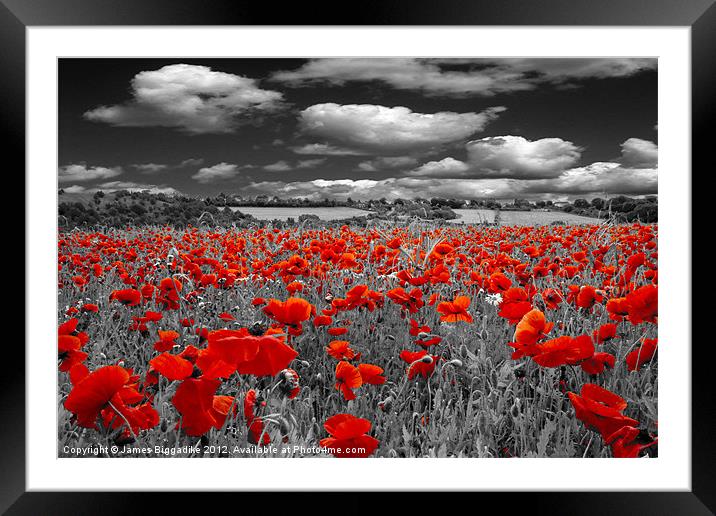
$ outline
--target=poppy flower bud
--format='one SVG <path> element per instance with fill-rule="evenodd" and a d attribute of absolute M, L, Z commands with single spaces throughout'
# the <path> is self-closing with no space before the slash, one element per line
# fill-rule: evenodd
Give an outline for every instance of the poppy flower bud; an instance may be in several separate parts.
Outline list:
<path fill-rule="evenodd" d="M 160 427 L 160 428 L 162 432 L 166 432 L 167 428 L 167 424 L 166 420 L 162 420 Z"/>
<path fill-rule="evenodd" d="M 287 439 L 285 440 L 287 440 L 290 429 L 289 422 L 283 417 L 279 417 L 279 428 L 281 432 L 282 437 Z"/>
<path fill-rule="evenodd" d="M 520 414 L 521 413 L 520 406 L 520 402 L 518 398 L 516 398 L 510 410 L 510 412 L 513 417 L 513 418 L 517 418 Z"/>
<path fill-rule="evenodd" d="M 460 346 L 459 352 L 460 356 L 464 359 L 466 359 L 468 356 L 468 350 L 467 348 L 464 344 Z"/>
<path fill-rule="evenodd" d="M 119 446 L 131 444 L 135 442 L 135 440 L 130 434 L 126 433 L 121 433 L 114 439 L 114 443 Z"/>
<path fill-rule="evenodd" d="M 387 412 L 392 408 L 393 398 L 389 396 L 384 400 L 378 403 L 378 406 L 382 412 Z"/>
<path fill-rule="evenodd" d="M 452 365 L 456 367 L 460 368 L 463 366 L 463 362 L 461 360 L 457 359 L 453 359 L 448 362 L 444 365 Z"/>

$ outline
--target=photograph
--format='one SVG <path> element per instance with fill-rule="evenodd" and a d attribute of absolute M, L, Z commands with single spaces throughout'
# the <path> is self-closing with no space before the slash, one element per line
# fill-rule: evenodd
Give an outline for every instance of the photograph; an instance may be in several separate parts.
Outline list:
<path fill-rule="evenodd" d="M 57 414 L 57 458 L 324 458 L 575 458 L 582 459 L 659 458 L 658 282 L 659 276 L 658 136 L 659 61 L 658 57 L 314 57 L 57 57 Z"/>

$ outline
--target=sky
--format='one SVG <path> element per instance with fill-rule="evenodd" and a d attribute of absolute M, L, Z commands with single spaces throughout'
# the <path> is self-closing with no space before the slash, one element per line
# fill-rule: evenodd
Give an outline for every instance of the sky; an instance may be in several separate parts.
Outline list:
<path fill-rule="evenodd" d="M 127 189 L 201 196 L 227 194 L 364 200 L 424 197 L 568 200 L 619 195 L 657 194 L 657 60 L 649 58 L 549 59 L 525 58 L 378 58 L 256 59 L 59 59 L 59 188 L 75 193 Z"/>

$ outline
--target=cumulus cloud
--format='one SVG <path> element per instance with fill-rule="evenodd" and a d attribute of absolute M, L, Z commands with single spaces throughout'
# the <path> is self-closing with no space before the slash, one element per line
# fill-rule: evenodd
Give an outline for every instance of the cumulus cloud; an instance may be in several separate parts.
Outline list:
<path fill-rule="evenodd" d="M 472 199 L 488 198 L 507 199 L 518 197 L 539 199 L 552 197 L 556 195 L 589 197 L 618 194 L 635 195 L 657 194 L 657 169 L 628 169 L 617 163 L 596 162 L 588 166 L 568 170 L 556 178 L 532 180 L 505 178 L 462 179 L 458 178 L 399 177 L 380 180 L 361 179 L 355 180 L 351 179 L 331 180 L 322 179 L 292 182 L 274 181 L 254 182 L 244 188 L 244 193 L 251 195 L 267 194 L 282 197 L 300 197 L 310 199 L 328 198 L 345 200 L 349 197 L 361 200 L 383 198 L 391 199 L 420 197 L 425 198 L 438 197 Z"/>
<path fill-rule="evenodd" d="M 167 169 L 169 166 L 165 164 L 147 163 L 142 164 L 135 164 L 131 166 L 142 173 L 149 174 L 159 172 Z"/>
<path fill-rule="evenodd" d="M 296 169 L 307 169 L 314 168 L 323 164 L 327 161 L 327 158 L 317 158 L 315 159 L 298 160 L 296 164 Z"/>
<path fill-rule="evenodd" d="M 416 113 L 406 107 L 388 107 L 379 105 L 363 104 L 340 105 L 333 103 L 311 105 L 300 113 L 299 124 L 303 132 L 338 144 L 350 148 L 380 153 L 400 152 L 408 150 L 426 150 L 465 139 L 480 131 L 505 108 L 501 107 L 490 108 L 480 113 L 471 112 L 467 113 L 441 112 L 430 114 Z"/>
<path fill-rule="evenodd" d="M 102 191 L 108 193 L 125 190 L 132 192 L 146 192 L 156 194 L 176 195 L 182 193 L 174 188 L 166 185 L 156 185 L 131 182 L 112 181 L 107 182 L 91 187 L 86 187 L 79 185 L 73 185 L 62 189 L 67 193 L 94 193 L 98 191 Z"/>
<path fill-rule="evenodd" d="M 223 162 L 212 166 L 201 168 L 197 173 L 191 176 L 195 180 L 200 183 L 205 184 L 228 179 L 235 177 L 239 173 L 241 169 L 238 165 Z"/>
<path fill-rule="evenodd" d="M 547 138 L 531 141 L 519 136 L 500 136 L 481 139 L 469 142 L 466 146 L 469 163 L 476 169 L 489 175 L 504 177 L 526 178 L 535 177 L 541 178 L 559 176 L 561 172 L 577 163 L 581 156 L 581 149 L 571 142 L 556 138 Z"/>
<path fill-rule="evenodd" d="M 552 59 L 536 58 L 468 59 L 359 58 L 324 58 L 311 60 L 298 69 L 276 72 L 271 78 L 295 87 L 321 83 L 341 85 L 351 81 L 380 81 L 397 89 L 418 90 L 430 95 L 462 96 L 472 94 L 485 96 L 508 92 L 531 90 L 541 83 L 565 84 L 588 79 L 601 79 L 611 77 L 626 77 L 643 71 L 656 69 L 657 60 L 648 58 L 574 58 Z"/>
<path fill-rule="evenodd" d="M 606 162 L 596 162 L 584 167 L 570 169 L 555 179 L 528 182 L 525 186 L 527 191 L 531 193 L 555 193 L 582 194 L 616 194 L 635 195 L 654 194 L 658 193 L 658 172 L 656 168 L 628 168 L 618 163 Z"/>
<path fill-rule="evenodd" d="M 81 182 L 106 179 L 121 175 L 123 171 L 121 167 L 110 167 L 112 168 L 98 166 L 94 167 L 89 167 L 84 164 L 71 164 L 58 168 L 58 179 L 60 183 L 73 182 Z"/>
<path fill-rule="evenodd" d="M 274 172 L 287 171 L 291 170 L 293 168 L 285 161 L 282 160 L 265 166 L 262 168 L 265 170 Z"/>
<path fill-rule="evenodd" d="M 429 177 L 448 177 L 453 178 L 464 177 L 470 174 L 472 169 L 469 164 L 455 159 L 450 156 L 438 161 L 430 161 L 411 171 L 406 175 Z"/>
<path fill-rule="evenodd" d="M 656 167 L 658 160 L 658 146 L 653 142 L 636 138 L 630 138 L 621 144 L 622 152 L 622 157 L 621 161 L 625 166 L 629 166 L 635 168 L 652 168 Z"/>
<path fill-rule="evenodd" d="M 327 158 L 318 158 L 314 159 L 299 160 L 292 164 L 285 160 L 281 160 L 271 164 L 261 167 L 265 170 L 273 172 L 279 172 L 288 171 L 296 169 L 310 169 L 321 165 L 327 161 Z"/>
<path fill-rule="evenodd" d="M 522 179 L 554 178 L 577 163 L 581 156 L 581 149 L 571 142 L 556 138 L 547 138 L 531 141 L 522 137 L 510 135 L 484 138 L 468 142 L 465 146 L 468 158 L 465 162 L 449 157 L 439 161 L 431 161 L 407 173 L 407 175 L 419 177 L 475 178 L 498 177 Z"/>
<path fill-rule="evenodd" d="M 358 150 L 339 147 L 323 143 L 313 143 L 300 146 L 289 147 L 295 154 L 308 155 L 340 156 L 358 156 L 367 154 L 367 152 Z"/>
<path fill-rule="evenodd" d="M 204 163 L 204 159 L 200 158 L 190 158 L 182 161 L 178 165 L 180 168 L 192 166 L 199 166 L 203 164 Z"/>
<path fill-rule="evenodd" d="M 139 72 L 131 81 L 131 99 L 122 104 L 98 107 L 85 113 L 84 117 L 89 120 L 124 127 L 144 127 L 157 126 L 173 128 L 192 134 L 215 133 L 228 133 L 234 131 L 241 122 L 250 120 L 254 115 L 274 111 L 280 107 L 282 100 L 282 93 L 274 91 L 261 89 L 254 79 L 212 70 L 208 67 L 184 64 L 167 65 L 157 70 Z"/>

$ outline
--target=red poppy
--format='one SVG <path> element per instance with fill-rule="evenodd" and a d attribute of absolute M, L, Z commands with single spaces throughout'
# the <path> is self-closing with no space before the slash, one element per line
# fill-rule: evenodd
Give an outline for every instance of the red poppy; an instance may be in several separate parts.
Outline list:
<path fill-rule="evenodd" d="M 461 322 L 473 323 L 473 317 L 467 311 L 471 301 L 469 297 L 465 296 L 456 296 L 452 302 L 442 302 L 438 304 L 437 310 L 441 315 L 440 320 L 444 322 Z"/>
<path fill-rule="evenodd" d="M 629 371 L 635 371 L 641 368 L 645 364 L 651 361 L 654 357 L 656 353 L 658 345 L 658 339 L 654 338 L 655 339 L 643 339 L 640 345 L 627 354 L 626 359 L 627 367 Z"/>
<path fill-rule="evenodd" d="M 353 349 L 350 348 L 350 343 L 347 341 L 340 341 L 336 340 L 330 342 L 326 350 L 329 355 L 338 360 L 352 360 L 356 355 Z"/>
<path fill-rule="evenodd" d="M 315 317 L 313 321 L 314 327 L 319 327 L 331 325 L 333 321 L 332 317 L 326 315 L 322 315 L 320 316 Z"/>
<path fill-rule="evenodd" d="M 141 292 L 135 289 L 124 289 L 122 290 L 115 290 L 110 294 L 109 299 L 110 301 L 117 300 L 122 304 L 128 306 L 135 306 L 139 305 L 142 299 Z"/>
<path fill-rule="evenodd" d="M 622 321 L 629 313 L 629 304 L 626 298 L 622 297 L 623 298 L 613 298 L 608 300 L 606 306 L 607 311 L 611 319 L 618 322 Z"/>
<path fill-rule="evenodd" d="M 557 309 L 563 300 L 562 294 L 558 291 L 551 288 L 546 288 L 542 293 L 542 298 L 547 308 L 552 310 Z"/>
<path fill-rule="evenodd" d="M 635 458 L 639 457 L 642 451 L 655 445 L 658 443 L 658 438 L 654 438 L 646 432 L 632 426 L 623 426 L 617 430 L 606 439 L 607 444 L 611 445 L 614 458 Z"/>
<path fill-rule="evenodd" d="M 363 384 L 381 385 L 386 382 L 386 378 L 381 375 L 385 372 L 381 367 L 371 364 L 359 364 L 358 369 L 362 379 Z"/>
<path fill-rule="evenodd" d="M 615 357 L 611 354 L 603 352 L 599 352 L 582 362 L 580 365 L 584 372 L 591 375 L 597 375 L 603 373 L 606 367 L 613 368 L 615 364 Z"/>
<path fill-rule="evenodd" d="M 159 352 L 164 352 L 168 351 L 172 349 L 176 343 L 175 340 L 180 336 L 178 332 L 171 330 L 168 331 L 158 330 L 159 340 L 154 343 L 154 349 Z"/>
<path fill-rule="evenodd" d="M 595 287 L 587 285 L 580 288 L 575 300 L 576 306 L 585 310 L 590 311 L 595 304 L 601 303 L 603 296 Z"/>
<path fill-rule="evenodd" d="M 324 424 L 324 427 L 330 436 L 320 440 L 320 446 L 327 449 L 330 453 L 336 457 L 344 457 L 348 458 L 367 457 L 373 453 L 379 445 L 379 441 L 366 434 L 370 431 L 371 425 L 370 421 L 347 414 L 337 414 L 328 419 Z"/>
<path fill-rule="evenodd" d="M 329 335 L 334 337 L 344 335 L 348 332 L 348 328 L 342 327 L 336 327 L 326 330 Z"/>
<path fill-rule="evenodd" d="M 270 438 L 267 431 L 265 433 L 265 425 L 261 417 L 256 416 L 256 410 L 266 405 L 265 401 L 259 398 L 255 390 L 251 389 L 247 393 L 244 399 L 244 415 L 249 433 L 248 441 L 253 444 L 260 444 L 263 446 L 270 444 Z"/>
<path fill-rule="evenodd" d="M 628 304 L 628 317 L 630 322 L 635 325 L 644 322 L 656 323 L 658 314 L 658 287 L 654 285 L 645 285 L 635 290 L 626 296 L 626 300 Z"/>
<path fill-rule="evenodd" d="M 401 359 L 408 364 L 407 374 L 410 381 L 417 375 L 421 375 L 426 379 L 432 375 L 435 369 L 439 357 L 430 355 L 424 350 L 413 352 L 404 349 L 400 354 Z"/>
<path fill-rule="evenodd" d="M 336 367 L 335 375 L 336 381 L 335 388 L 341 392 L 346 400 L 352 400 L 356 398 L 353 389 L 359 388 L 363 383 L 360 371 L 349 363 L 345 361 L 339 361 Z"/>
<path fill-rule="evenodd" d="M 269 336 L 251 336 L 244 330 L 219 330 L 208 333 L 208 347 L 200 351 L 196 363 L 205 377 L 212 378 L 228 377 L 235 372 L 242 374 L 251 374 L 257 376 L 274 376 L 288 365 L 298 354 L 295 350 L 277 338 Z"/>
<path fill-rule="evenodd" d="M 129 381 L 129 375 L 125 369 L 119 366 L 106 366 L 96 370 L 85 377 L 75 385 L 65 401 L 65 408 L 76 416 L 78 425 L 87 428 L 96 428 L 96 422 L 100 412 L 108 405 L 113 398 Z"/>
<path fill-rule="evenodd" d="M 165 377 L 170 380 L 184 380 L 192 374 L 193 370 L 193 364 L 189 361 L 179 356 L 166 353 L 162 353 L 162 354 L 149 361 L 150 366 L 156 371 Z"/>
<path fill-rule="evenodd" d="M 388 291 L 386 294 L 393 302 L 399 305 L 404 309 L 408 310 L 411 314 L 417 312 L 420 308 L 424 306 L 424 302 L 422 298 L 423 294 L 422 290 L 416 287 L 407 293 L 404 289 L 399 287 Z"/>
<path fill-rule="evenodd" d="M 627 405 L 626 401 L 619 396 L 595 384 L 583 384 L 580 396 L 569 391 L 568 396 L 575 410 L 576 417 L 582 421 L 589 427 L 594 429 L 601 433 L 602 437 L 606 439 L 623 426 L 633 426 L 638 425 L 637 421 L 627 417 L 622 414 Z"/>
<path fill-rule="evenodd" d="M 219 380 L 202 377 L 198 378 L 189 378 L 182 381 L 172 399 L 173 404 L 181 416 L 181 421 L 176 425 L 190 436 L 200 436 L 204 434 L 217 424 L 213 410 L 214 395 L 220 384 Z"/>
<path fill-rule="evenodd" d="M 593 332 L 593 336 L 597 343 L 601 344 L 616 337 L 617 325 L 613 323 L 608 323 L 601 325 L 599 329 Z"/>
<path fill-rule="evenodd" d="M 284 301 L 280 301 L 272 298 L 263 309 L 264 313 L 281 324 L 289 327 L 289 331 L 295 335 L 300 335 L 302 328 L 302 322 L 308 320 L 315 310 L 314 306 L 304 299 L 296 297 L 291 297 Z"/>
<path fill-rule="evenodd" d="M 537 309 L 532 309 L 524 315 L 516 327 L 514 338 L 515 342 L 510 344 L 515 350 L 512 356 L 513 360 L 526 356 L 530 356 L 537 351 L 535 344 L 544 338 L 552 330 L 554 323 L 546 321 L 544 313 Z"/>
<path fill-rule="evenodd" d="M 522 317 L 532 309 L 532 305 L 529 299 L 527 292 L 522 288 L 510 288 L 502 293 L 502 300 L 499 306 L 500 310 L 498 315 L 508 320 L 510 324 L 515 325 L 522 319 Z"/>
<path fill-rule="evenodd" d="M 575 365 L 584 360 L 588 359 L 594 355 L 594 346 L 591 337 L 587 335 L 583 335 L 578 337 L 562 336 L 542 343 L 536 346 L 532 357 L 535 362 L 544 367 L 558 367 L 562 365 Z"/>

